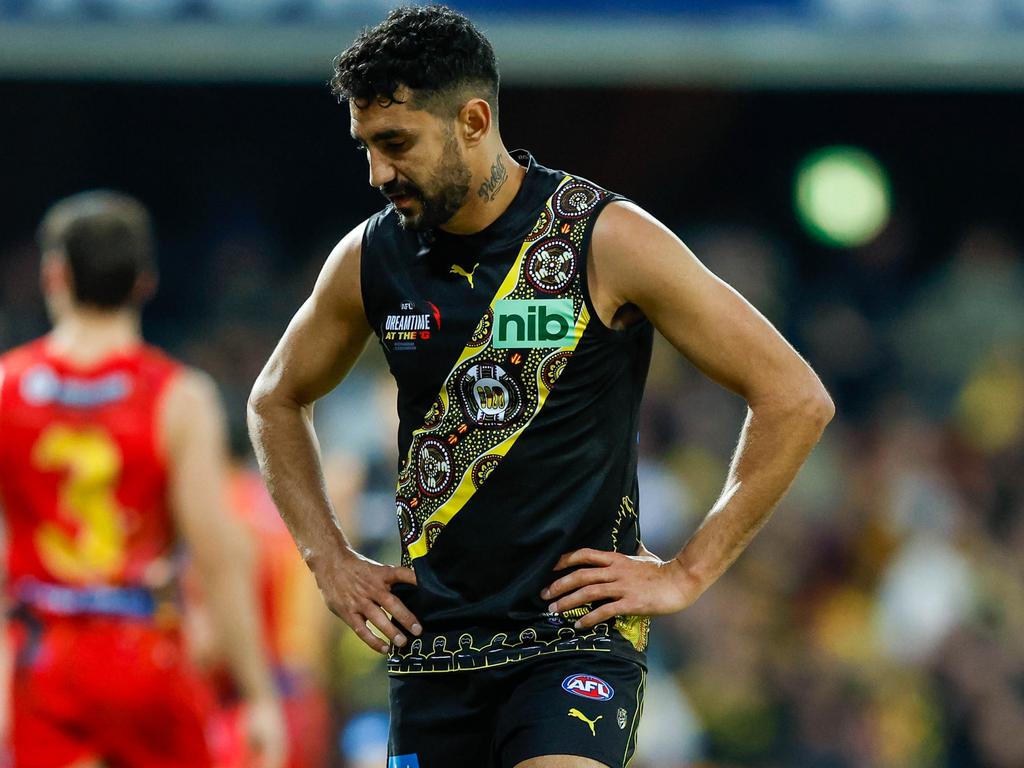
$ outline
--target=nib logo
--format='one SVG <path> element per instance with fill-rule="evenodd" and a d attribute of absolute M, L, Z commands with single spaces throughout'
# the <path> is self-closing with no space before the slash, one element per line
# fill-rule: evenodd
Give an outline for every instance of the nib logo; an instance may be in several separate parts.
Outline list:
<path fill-rule="evenodd" d="M 493 346 L 497 348 L 533 348 L 537 347 L 558 348 L 571 346 L 575 324 L 572 299 L 549 299 L 545 300 L 498 300 L 494 306 L 494 323 Z"/>

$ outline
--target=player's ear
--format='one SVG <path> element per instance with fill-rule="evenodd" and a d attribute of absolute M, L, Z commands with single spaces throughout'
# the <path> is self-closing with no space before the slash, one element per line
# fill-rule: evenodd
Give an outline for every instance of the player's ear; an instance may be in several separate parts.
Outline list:
<path fill-rule="evenodd" d="M 474 98 L 466 102 L 461 108 L 457 117 L 457 126 L 467 147 L 472 147 L 481 143 L 490 132 L 492 125 L 492 114 L 490 105 L 484 99 Z"/>
<path fill-rule="evenodd" d="M 158 283 L 157 275 L 151 271 L 144 271 L 138 275 L 132 293 L 132 301 L 134 305 L 140 307 L 152 298 L 156 291 Z"/>
<path fill-rule="evenodd" d="M 45 297 L 52 297 L 67 293 L 71 288 L 71 273 L 66 260 L 61 252 L 52 250 L 44 253 L 41 260 L 40 275 L 40 286 Z"/>

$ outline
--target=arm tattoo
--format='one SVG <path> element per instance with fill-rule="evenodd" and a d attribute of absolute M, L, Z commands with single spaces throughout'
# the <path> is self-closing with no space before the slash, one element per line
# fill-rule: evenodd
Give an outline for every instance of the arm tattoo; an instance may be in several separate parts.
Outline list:
<path fill-rule="evenodd" d="M 487 202 L 493 201 L 497 193 L 504 184 L 508 177 L 508 170 L 504 165 L 499 154 L 496 158 L 494 163 L 491 167 L 490 177 L 480 185 L 477 193 L 480 198 Z"/>

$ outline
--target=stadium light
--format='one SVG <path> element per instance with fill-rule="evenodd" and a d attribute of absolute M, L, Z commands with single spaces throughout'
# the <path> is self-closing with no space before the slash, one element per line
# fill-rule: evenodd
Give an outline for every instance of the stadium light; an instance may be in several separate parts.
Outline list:
<path fill-rule="evenodd" d="M 891 213 L 891 189 L 887 175 L 879 162 L 866 151 L 852 146 L 830 146 L 815 151 L 804 159 L 797 170 L 794 190 L 796 212 L 803 226 L 812 237 L 828 245 L 848 248 L 865 244 L 875 238 L 887 224 Z"/>

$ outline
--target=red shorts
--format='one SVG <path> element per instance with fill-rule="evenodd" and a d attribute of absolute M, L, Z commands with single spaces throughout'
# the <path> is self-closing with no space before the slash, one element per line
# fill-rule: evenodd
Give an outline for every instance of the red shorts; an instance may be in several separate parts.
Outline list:
<path fill-rule="evenodd" d="M 152 768 L 211 765 L 205 733 L 208 700 L 177 634 L 161 630 L 144 621 L 115 618 L 75 616 L 43 619 L 35 631 L 22 619 L 11 622 L 16 662 L 13 681 L 12 742 L 17 768 L 54 768 L 97 757 L 113 768 L 141 766 Z"/>

